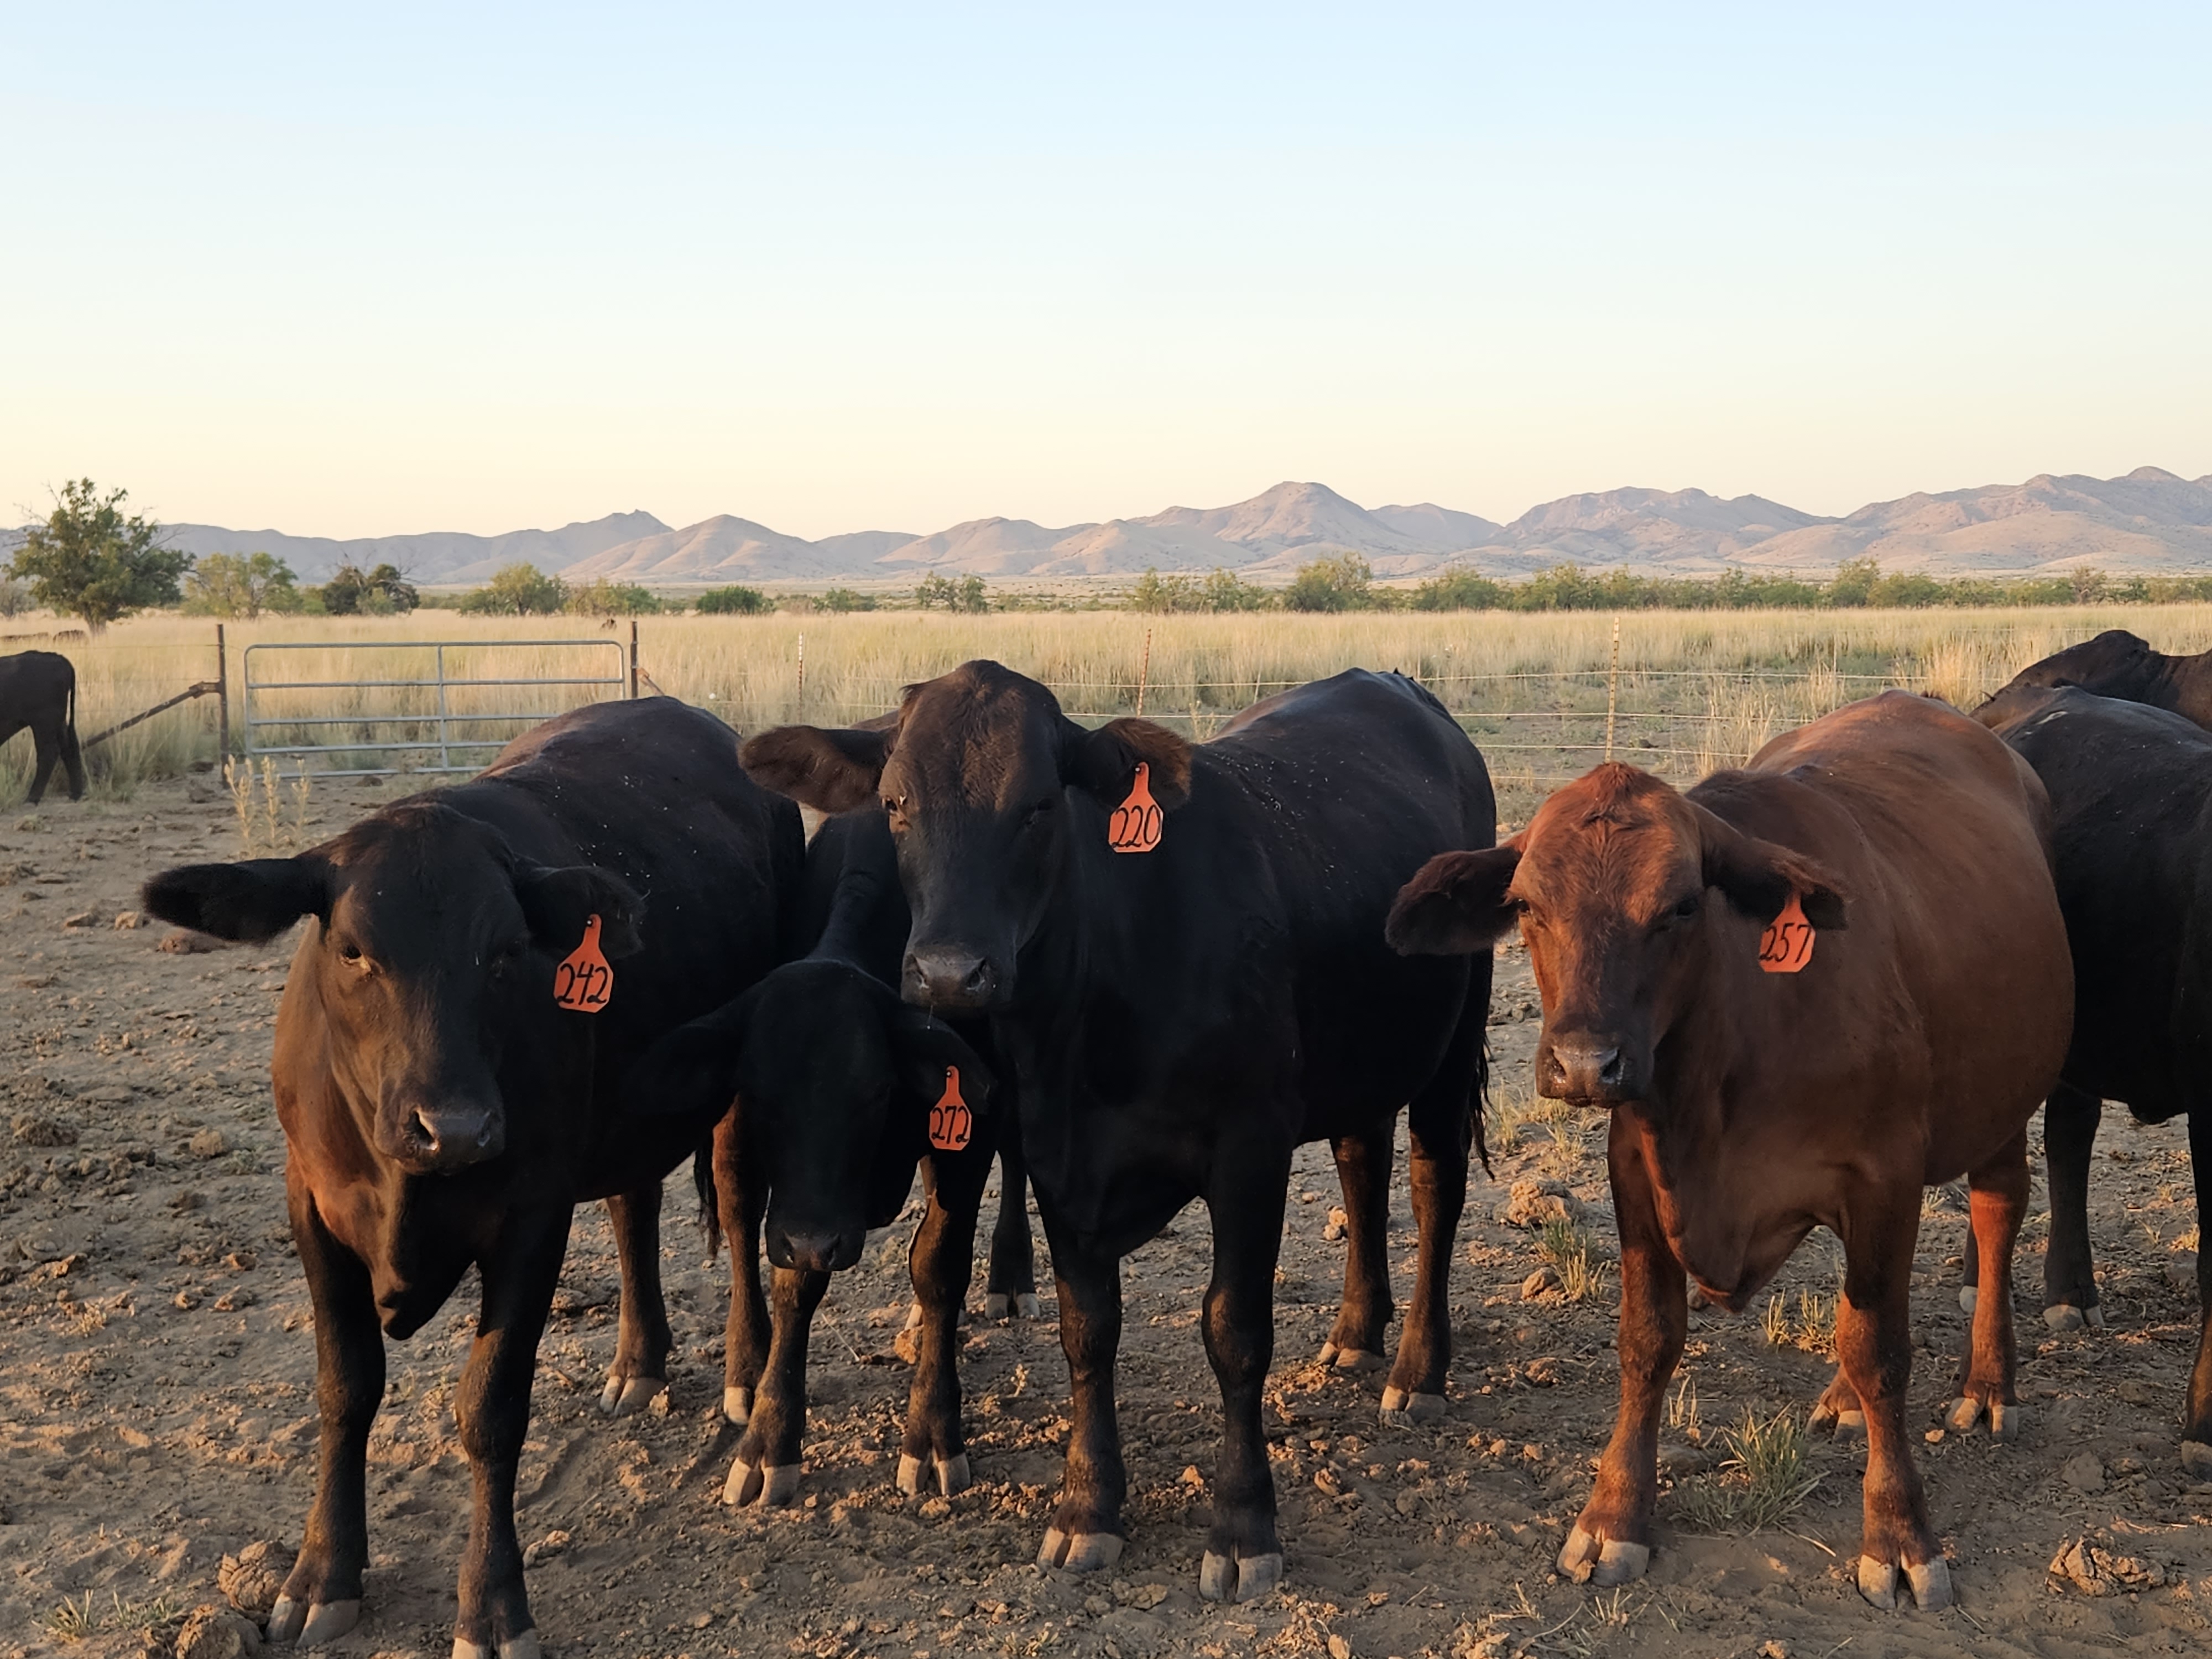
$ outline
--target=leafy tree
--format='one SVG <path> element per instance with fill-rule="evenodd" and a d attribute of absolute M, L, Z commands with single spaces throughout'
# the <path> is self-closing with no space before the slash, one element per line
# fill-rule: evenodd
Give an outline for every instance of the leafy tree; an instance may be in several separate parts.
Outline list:
<path fill-rule="evenodd" d="M 1267 589 L 1244 582 L 1232 574 L 1217 568 L 1203 580 L 1185 573 L 1162 576 L 1155 568 L 1149 568 L 1131 589 L 1129 605 L 1135 611 L 1156 613 L 1196 612 L 1237 612 L 1263 609 L 1273 601 Z"/>
<path fill-rule="evenodd" d="M 696 600 L 696 609 L 702 615 L 752 615 L 764 613 L 773 609 L 768 597 L 759 590 L 742 585 L 734 585 L 703 592 Z"/>
<path fill-rule="evenodd" d="M 25 583 L 11 577 L 0 580 L 0 617 L 15 617 L 31 608 L 33 602 L 29 586 Z"/>
<path fill-rule="evenodd" d="M 119 509 L 128 493 L 118 488 L 102 496 L 90 478 L 65 483 L 46 523 L 31 527 L 9 565 L 10 574 L 27 580 L 37 603 L 81 617 L 94 633 L 139 609 L 176 602 L 179 579 L 192 565 L 191 556 L 162 544 L 159 525 L 135 514 L 126 519 Z"/>
<path fill-rule="evenodd" d="M 1470 610 L 1494 610 L 1504 608 L 1507 589 L 1498 581 L 1468 571 L 1452 571 L 1425 580 L 1415 588 L 1410 603 L 1417 611 L 1440 611 Z"/>
<path fill-rule="evenodd" d="M 605 617 L 659 615 L 663 608 L 661 602 L 651 591 L 640 585 L 615 583 L 603 578 L 569 591 L 564 607 L 569 614 Z"/>
<path fill-rule="evenodd" d="M 1843 561 L 1834 578 L 1828 583 L 1824 597 L 1828 606 L 1838 608 L 1863 608 L 1873 603 L 1874 590 L 1881 579 L 1878 561 L 1869 557 Z"/>
<path fill-rule="evenodd" d="M 421 602 L 416 588 L 404 580 L 398 568 L 387 562 L 379 564 L 365 574 L 349 562 L 343 564 L 319 592 L 324 608 L 329 615 L 384 615 L 412 611 Z"/>
<path fill-rule="evenodd" d="M 1199 589 L 1200 608 L 1210 612 L 1246 612 L 1267 608 L 1274 603 L 1274 596 L 1262 586 L 1243 580 L 1231 573 L 1217 568 L 1211 572 Z"/>
<path fill-rule="evenodd" d="M 495 615 L 550 615 L 560 613 L 568 601 L 569 589 L 558 577 L 545 574 L 529 563 L 515 563 L 501 568 L 486 586 L 463 597 L 458 608 L 465 613 Z"/>
<path fill-rule="evenodd" d="M 982 613 L 990 610 L 984 581 L 981 575 L 968 575 L 957 581 L 939 573 L 923 578 L 915 589 L 915 602 L 921 609 L 942 608 L 954 612 Z"/>
<path fill-rule="evenodd" d="M 1315 560 L 1299 567 L 1283 598 L 1288 610 L 1306 612 L 1334 612 L 1375 608 L 1377 603 L 1369 562 L 1357 553 L 1346 553 L 1336 557 Z"/>
<path fill-rule="evenodd" d="M 298 612 L 305 601 L 289 564 L 263 551 L 246 555 L 217 553 L 203 556 L 183 579 L 185 609 L 190 614 L 252 619 L 266 611 L 281 614 Z"/>
<path fill-rule="evenodd" d="M 839 587 L 828 590 L 817 599 L 817 607 L 826 611 L 843 613 L 875 611 L 878 603 L 874 596 L 849 589 Z"/>

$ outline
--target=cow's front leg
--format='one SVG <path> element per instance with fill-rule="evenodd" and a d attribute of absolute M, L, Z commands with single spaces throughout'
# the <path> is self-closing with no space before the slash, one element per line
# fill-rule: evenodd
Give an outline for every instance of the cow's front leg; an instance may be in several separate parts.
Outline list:
<path fill-rule="evenodd" d="M 917 1495 L 927 1483 L 947 1498 L 971 1484 L 963 1432 L 957 1362 L 957 1322 L 971 1277 L 975 1235 L 991 1158 L 988 1147 L 966 1152 L 935 1157 L 936 1177 L 929 1185 L 928 1207 L 910 1249 L 909 1265 L 912 1286 L 922 1315 L 897 1480 L 901 1491 Z"/>
<path fill-rule="evenodd" d="M 1394 1154 L 1395 1119 L 1377 1131 L 1340 1137 L 1331 1141 L 1346 1219 L 1346 1255 L 1343 1292 L 1339 1315 L 1318 1355 L 1322 1364 L 1364 1371 L 1379 1368 L 1384 1330 L 1395 1313 L 1387 1253 L 1390 1179 Z"/>
<path fill-rule="evenodd" d="M 1027 1204 L 1028 1184 L 1018 1123 L 1012 1112 L 1001 1112 L 998 1152 L 1001 1177 L 1000 1201 L 991 1239 L 985 1298 L 985 1316 L 997 1321 L 1016 1314 L 1030 1318 L 1039 1317 L 1042 1310 L 1036 1290 L 1034 1247 Z"/>
<path fill-rule="evenodd" d="M 772 1339 L 757 1395 L 723 1490 L 724 1503 L 737 1505 L 781 1506 L 793 1499 L 800 1480 L 806 1396 L 806 1367 L 811 1320 L 830 1284 L 829 1273 L 780 1267 L 772 1272 Z"/>
<path fill-rule="evenodd" d="M 1845 1279 L 1837 1316 L 1838 1352 L 1845 1377 L 1863 1407 L 1869 1457 L 1863 1486 L 1863 1533 L 1856 1578 L 1863 1596 L 1878 1607 L 1894 1608 L 1899 1571 L 1904 1570 L 1914 1599 L 1923 1610 L 1949 1606 L 1953 1596 L 1948 1570 L 1928 1522 L 1923 1493 L 1905 1435 L 1905 1401 L 1911 1363 L 1908 1298 L 1911 1266 L 1917 1227 L 1919 1192 L 1914 1188 L 1883 1210 L 1847 1224 Z"/>
<path fill-rule="evenodd" d="M 2051 1228 L 2045 1263 L 2045 1322 L 2052 1329 L 2063 1331 L 2106 1323 L 2094 1278 L 2093 1247 L 2088 1231 L 2087 1190 L 2094 1142 L 2101 1120 L 2101 1100 L 2063 1083 L 2053 1089 L 2045 1103 L 2045 1139 L 2051 1202 Z"/>
<path fill-rule="evenodd" d="M 359 1620 L 368 1550 L 365 1482 L 366 1446 L 385 1387 L 386 1358 L 370 1275 L 366 1267 L 325 1229 L 294 1158 L 287 1182 L 293 1233 L 314 1311 L 320 1438 L 318 1483 L 301 1551 L 271 1612 L 267 1634 L 274 1642 L 318 1645 L 349 1632 Z"/>
<path fill-rule="evenodd" d="M 1686 1340 L 1687 1305 L 1685 1273 L 1665 1238 L 1641 1146 L 1624 1113 L 1614 1114 L 1607 1159 L 1620 1238 L 1621 1282 L 1617 1344 L 1621 1392 L 1615 1427 L 1601 1462 L 1594 1490 L 1558 1557 L 1559 1571 L 1578 1582 L 1613 1586 L 1642 1576 L 1649 1566 L 1656 1503 L 1657 1426 L 1667 1389 Z"/>
<path fill-rule="evenodd" d="M 1115 1376 L 1122 1315 L 1117 1259 L 1077 1250 L 1047 1211 L 1045 1220 L 1055 1276 L 1060 1340 L 1070 1375 L 1073 1419 L 1060 1497 L 1036 1558 L 1037 1565 L 1081 1571 L 1109 1567 L 1119 1559 L 1125 1544 L 1121 1516 L 1127 1485 L 1115 1409 Z"/>
<path fill-rule="evenodd" d="M 1277 1530 L 1276 1499 L 1261 1420 L 1262 1391 L 1273 1351 L 1273 1284 L 1281 1240 L 1290 1149 L 1255 1147 L 1216 1153 L 1214 1191 L 1209 1194 L 1215 1267 L 1203 1310 L 1206 1349 L 1219 1384 L 1224 1410 L 1224 1437 L 1213 1486 L 1213 1515 L 1201 1568 L 1200 1593 L 1206 1600 L 1243 1601 L 1264 1594 L 1280 1584 L 1285 1564 Z"/>
<path fill-rule="evenodd" d="M 550 1212 L 512 1218 L 491 1258 L 480 1263 L 483 1287 L 477 1333 L 459 1382 L 457 1407 L 460 1438 L 474 1475 L 474 1507 L 460 1577 L 453 1659 L 536 1659 L 542 1650 L 528 1604 L 514 1511 L 517 1468 L 527 1428 L 538 1343 L 557 1284 L 573 1210 L 565 1204 Z"/>
<path fill-rule="evenodd" d="M 666 1362 L 673 1343 L 659 1276 L 659 1223 L 663 1192 L 658 1183 L 605 1200 L 616 1243 L 621 1277 L 618 1345 L 600 1401 L 601 1410 L 611 1415 L 623 1415 L 644 1409 L 666 1386 Z"/>
<path fill-rule="evenodd" d="M 2194 1108 L 2190 1114 L 2190 1137 L 2200 1234 L 2196 1279 L 2200 1298 L 2200 1343 L 2190 1380 L 2180 1454 L 2185 1468 L 2198 1480 L 2212 1480 L 2212 1252 L 2201 1239 L 2202 1223 L 2212 1213 L 2212 1103 Z"/>
<path fill-rule="evenodd" d="M 752 1179 L 752 1167 L 743 1153 L 739 1105 L 726 1114 L 713 1133 L 712 1161 L 718 1220 L 731 1255 L 731 1295 L 726 1325 L 724 1411 L 727 1421 L 742 1425 L 748 1422 L 772 1340 L 769 1310 L 762 1288 L 759 1265 L 761 1231 L 768 1197 L 764 1183 Z"/>
<path fill-rule="evenodd" d="M 2016 1347 L 2010 1283 L 2014 1246 L 2030 1191 L 2024 1130 L 1984 1165 L 1971 1173 L 1972 1255 L 1978 1260 L 1980 1292 L 1967 1331 L 1958 1389 L 1948 1413 L 1951 1428 L 1966 1432 L 1984 1418 L 1993 1436 L 2002 1442 L 2017 1437 L 2024 1419 L 2015 1395 Z"/>

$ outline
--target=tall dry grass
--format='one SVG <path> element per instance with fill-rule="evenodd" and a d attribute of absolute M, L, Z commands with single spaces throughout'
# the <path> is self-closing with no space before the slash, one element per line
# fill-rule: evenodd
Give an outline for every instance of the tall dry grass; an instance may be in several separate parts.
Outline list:
<path fill-rule="evenodd" d="M 1356 665 L 1419 676 L 1468 726 L 1491 759 L 1510 815 L 1603 755 L 1613 617 L 1603 614 L 1397 613 L 1152 617 L 1116 612 L 1028 612 L 979 616 L 880 612 L 846 615 L 645 618 L 639 623 L 642 666 L 653 684 L 750 730 L 794 720 L 847 722 L 892 708 L 901 687 L 976 656 L 992 657 L 1054 685 L 1071 714 L 1099 719 L 1135 711 L 1143 680 L 1143 713 L 1202 738 L 1259 696 Z M 1929 690 L 1969 706 L 2029 661 L 2107 627 L 2129 627 L 2169 652 L 2212 647 L 2212 605 L 2005 611 L 1642 612 L 1622 615 L 1614 752 L 1683 781 L 1747 757 L 1766 737 L 1887 684 Z M 233 742 L 242 738 L 241 661 L 247 646 L 288 641 L 325 649 L 255 655 L 256 677 L 319 681 L 419 678 L 422 653 L 380 648 L 440 639 L 628 641 L 627 623 L 611 632 L 571 618 L 483 618 L 440 611 L 388 618 L 268 618 L 228 624 Z M 215 672 L 212 623 L 158 614 L 60 647 L 78 665 L 80 732 L 90 734 Z M 89 753 L 94 791 L 110 796 L 216 757 L 215 700 L 205 697 L 150 720 Z M 257 713 L 343 723 L 258 733 L 345 743 L 353 759 L 374 758 L 379 741 L 426 731 L 361 724 L 365 715 L 431 713 L 428 693 L 389 688 L 291 692 L 259 699 Z M 526 716 L 458 728 L 488 744 L 600 690 L 507 686 L 455 695 L 459 713 Z M 606 672 L 605 659 L 571 646 L 479 658 L 476 672 L 520 678 Z M 32 769 L 27 735 L 0 751 L 0 799 L 20 798 Z M 40 647 L 36 620 L 17 619 L 0 650 Z M 451 758 L 481 763 L 487 746 Z"/>

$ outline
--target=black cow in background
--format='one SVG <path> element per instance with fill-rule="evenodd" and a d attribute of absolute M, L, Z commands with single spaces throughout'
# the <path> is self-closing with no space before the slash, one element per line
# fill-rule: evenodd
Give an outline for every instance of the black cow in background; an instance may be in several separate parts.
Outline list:
<path fill-rule="evenodd" d="M 2144 704 L 2173 712 L 2200 726 L 2212 728 L 2212 652 L 2192 655 L 2171 655 L 2156 651 L 2138 635 L 2124 629 L 2112 629 L 2038 661 L 2017 674 L 1998 695 L 2014 690 L 2077 688 L 2098 696 Z"/>
<path fill-rule="evenodd" d="M 2051 799 L 2057 884 L 2075 963 L 2076 1018 L 2062 1083 L 2045 1105 L 2053 1224 L 2045 1265 L 2047 1310 L 2094 1311 L 2098 1301 L 2087 1229 L 2087 1188 L 2091 1148 L 2104 1098 L 2124 1102 L 2140 1121 L 2156 1123 L 2187 1113 L 2199 1218 L 2212 1212 L 2212 734 L 2176 714 L 2072 689 L 2004 690 L 1976 713 L 2036 770 Z M 2197 1283 L 2205 1317 L 2187 1399 L 2180 1455 L 2192 1474 L 2212 1479 L 2212 1252 L 2199 1248 Z"/>
<path fill-rule="evenodd" d="M 1283 1562 L 1260 1404 L 1273 1346 L 1273 1292 L 1293 1149 L 1308 1139 L 1333 1140 L 1350 1223 L 1345 1298 L 1325 1353 L 1355 1363 L 1378 1350 L 1393 1311 L 1384 1247 L 1395 1116 L 1408 1103 L 1419 1272 L 1382 1405 L 1420 1416 L 1442 1410 L 1449 1339 L 1446 1279 L 1477 1121 L 1491 958 L 1397 957 L 1383 942 L 1382 924 L 1397 890 L 1435 853 L 1493 843 L 1495 799 L 1480 754 L 1434 697 L 1405 678 L 1353 671 L 1267 698 L 1201 745 L 1138 719 L 1087 731 L 1066 718 L 1048 688 L 994 663 L 975 661 L 907 691 L 896 720 L 878 730 L 787 727 L 753 738 L 743 753 L 751 775 L 823 811 L 845 812 L 879 797 L 889 813 L 913 924 L 902 971 L 906 1000 L 943 1013 L 987 1014 L 1051 1249 L 1075 1409 L 1062 1492 L 1037 1559 L 1045 1566 L 1104 1568 L 1121 1553 L 1126 1481 L 1113 1394 L 1121 1316 L 1120 1261 L 1196 1198 L 1211 1212 L 1215 1265 L 1201 1322 L 1226 1419 L 1200 1589 L 1208 1599 L 1247 1599 L 1279 1583 Z"/>
<path fill-rule="evenodd" d="M 526 1597 L 513 1507 L 538 1341 L 556 1285 L 574 1205 L 604 1197 L 612 1216 L 624 1283 L 612 1403 L 640 1405 L 661 1386 L 671 1337 L 658 1279 L 658 1221 L 662 1181 L 728 1107 L 726 1097 L 696 1118 L 631 1109 L 620 1080 L 653 1042 L 744 989 L 783 958 L 793 933 L 805 848 L 797 811 L 750 783 L 737 766 L 735 733 L 705 713 L 658 698 L 588 706 L 526 733 L 471 782 L 391 805 L 298 857 L 174 868 L 147 883 L 145 908 L 165 920 L 234 940 L 266 942 L 307 917 L 278 1009 L 272 1084 L 288 1145 L 287 1190 L 293 1232 L 314 1307 L 322 1435 L 319 1481 L 300 1553 L 270 1620 L 275 1640 L 328 1641 L 355 1625 L 366 1563 L 365 1448 L 385 1387 L 384 1335 L 404 1340 L 432 1317 L 473 1263 L 482 1277 L 478 1332 L 457 1393 L 459 1434 L 474 1473 L 474 1510 L 459 1583 L 455 1659 L 534 1659 L 541 1649 Z"/>
<path fill-rule="evenodd" d="M 58 760 L 66 768 L 70 799 L 82 799 L 85 787 L 85 772 L 74 720 L 76 673 L 70 660 L 59 653 L 33 650 L 0 657 L 0 744 L 27 727 L 33 734 L 36 766 L 26 799 L 33 806 L 40 802 Z"/>
<path fill-rule="evenodd" d="M 631 1097 L 696 1117 L 735 1096 L 739 1107 L 717 1128 L 713 1194 L 737 1261 L 726 1359 L 726 1414 L 745 1425 L 724 1491 L 726 1503 L 786 1504 L 799 1482 L 810 1323 L 834 1273 L 858 1262 L 867 1231 L 894 1221 L 921 1168 L 928 1207 L 910 1245 L 915 1360 L 897 1484 L 909 1494 L 928 1484 L 947 1497 L 971 1484 L 960 1418 L 957 1327 L 970 1278 L 975 1232 L 991 1160 L 1009 1116 L 993 1110 L 993 1075 L 966 1037 L 988 1046 L 981 1021 L 964 1034 L 900 1000 L 896 988 L 909 927 L 885 813 L 872 806 L 827 819 L 809 845 L 804 926 L 809 955 L 779 968 L 734 1001 L 659 1042 L 632 1074 Z M 1018 1155 L 1009 1156 L 992 1272 L 1000 1311 L 1017 1295 L 1036 1304 Z M 763 1233 L 772 1273 L 772 1312 L 762 1304 L 757 1259 Z"/>

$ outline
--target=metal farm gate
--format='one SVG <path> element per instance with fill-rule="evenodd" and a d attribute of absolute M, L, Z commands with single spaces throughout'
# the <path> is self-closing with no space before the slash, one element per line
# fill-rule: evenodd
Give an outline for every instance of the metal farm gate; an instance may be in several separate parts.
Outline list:
<path fill-rule="evenodd" d="M 325 776 L 473 775 L 523 730 L 583 703 L 636 696 L 635 638 L 628 649 L 616 638 L 258 643 L 244 651 L 240 684 L 245 760 Z M 364 655 L 383 673 L 360 677 L 346 672 Z"/>

